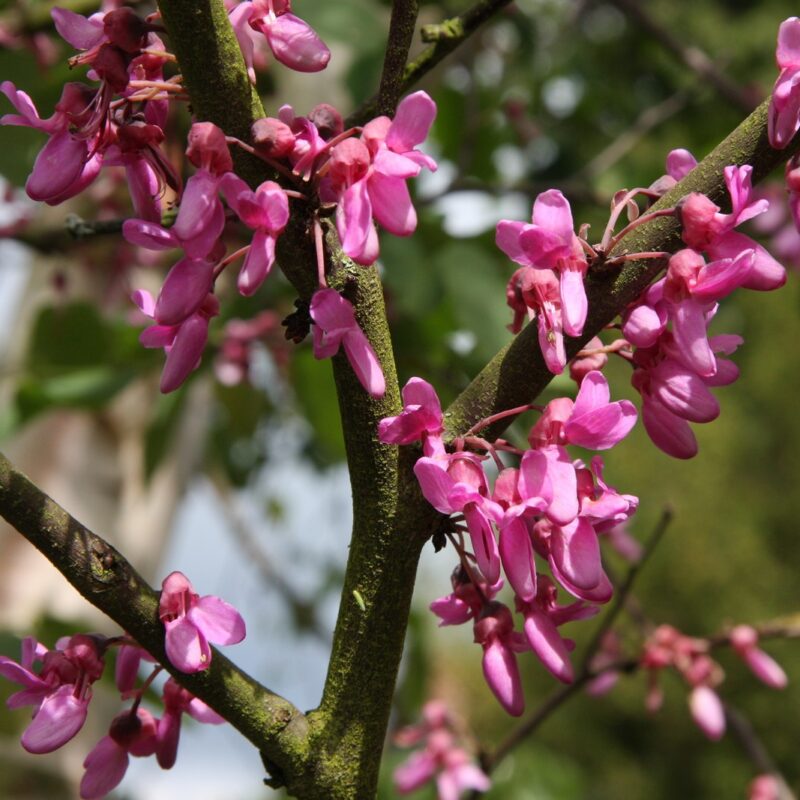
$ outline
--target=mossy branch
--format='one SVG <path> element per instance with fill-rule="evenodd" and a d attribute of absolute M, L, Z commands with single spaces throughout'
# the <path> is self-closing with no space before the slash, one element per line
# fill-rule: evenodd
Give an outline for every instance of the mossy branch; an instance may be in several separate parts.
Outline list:
<path fill-rule="evenodd" d="M 208 670 L 190 675 L 180 672 L 171 666 L 164 649 L 165 630 L 158 616 L 158 595 L 115 548 L 80 523 L 19 471 L 0 452 L 0 515 L 38 549 L 65 577 L 82 596 L 106 614 L 158 660 L 181 684 L 220 714 L 257 747 L 286 769 L 305 758 L 308 724 L 305 716 L 288 701 L 264 687 L 215 650 Z"/>

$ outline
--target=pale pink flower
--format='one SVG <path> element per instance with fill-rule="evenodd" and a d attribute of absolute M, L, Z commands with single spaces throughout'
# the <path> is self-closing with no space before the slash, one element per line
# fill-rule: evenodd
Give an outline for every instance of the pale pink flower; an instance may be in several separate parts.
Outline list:
<path fill-rule="evenodd" d="M 781 800 L 782 795 L 781 784 L 777 777 L 767 774 L 763 774 L 756 777 L 751 783 L 748 789 L 748 800 Z"/>
<path fill-rule="evenodd" d="M 782 689 L 789 683 L 785 672 L 775 660 L 764 651 L 758 647 L 758 632 L 749 625 L 738 625 L 730 632 L 730 642 L 736 652 L 745 662 L 758 679 L 771 688 Z"/>
<path fill-rule="evenodd" d="M 159 616 L 166 629 L 165 647 L 170 662 L 182 672 L 192 673 L 207 669 L 211 659 L 210 643 L 222 645 L 236 644 L 245 638 L 245 624 L 239 613 L 228 603 L 215 596 L 198 597 L 185 575 L 177 571 L 164 578 L 159 606 Z"/>
<path fill-rule="evenodd" d="M 715 741 L 721 738 L 725 731 L 725 712 L 720 698 L 712 688 L 706 685 L 698 685 L 692 689 L 689 698 L 690 711 L 695 722 L 705 735 L 710 739 Z"/>

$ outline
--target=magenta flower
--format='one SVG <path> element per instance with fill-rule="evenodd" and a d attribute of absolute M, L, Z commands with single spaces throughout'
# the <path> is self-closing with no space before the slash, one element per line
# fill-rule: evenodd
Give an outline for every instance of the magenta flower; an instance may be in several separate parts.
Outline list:
<path fill-rule="evenodd" d="M 130 755 L 142 757 L 151 755 L 156 752 L 157 740 L 157 720 L 147 711 L 137 707 L 136 710 L 126 710 L 115 717 L 111 724 L 108 735 L 102 738 L 87 756 L 83 764 L 85 771 L 80 784 L 80 797 L 84 800 L 97 800 L 106 796 L 121 782 L 127 770 Z"/>
<path fill-rule="evenodd" d="M 564 330 L 569 336 L 578 336 L 582 332 L 588 308 L 583 280 L 588 267 L 588 263 L 574 229 L 570 205 L 559 190 L 550 190 L 539 195 L 535 200 L 532 211 L 532 223 L 528 224 L 509 220 L 500 220 L 496 230 L 496 244 L 511 259 L 524 267 L 558 270 L 560 284 L 559 288 Z"/>
<path fill-rule="evenodd" d="M 187 713 L 197 721 L 209 724 L 222 724 L 226 721 L 202 701 L 197 698 L 170 678 L 164 685 L 163 696 L 164 713 L 158 722 L 156 736 L 156 755 L 159 766 L 164 769 L 170 769 L 175 763 L 179 741 L 181 717 L 183 713 Z"/>
<path fill-rule="evenodd" d="M 372 347 L 356 321 L 353 306 L 334 289 L 320 289 L 314 293 L 310 306 L 310 314 L 315 324 L 313 331 L 314 354 L 317 359 L 332 357 L 343 346 L 346 355 L 357 377 L 367 392 L 373 397 L 382 397 L 385 391 L 385 380 L 380 363 Z"/>
<path fill-rule="evenodd" d="M 800 127 L 800 19 L 792 16 L 781 23 L 778 34 L 776 53 L 777 64 L 781 71 L 776 81 L 770 103 L 768 115 L 768 135 L 771 146 L 777 149 L 784 149 Z"/>
<path fill-rule="evenodd" d="M 210 643 L 222 645 L 236 644 L 244 639 L 246 631 L 243 619 L 231 605 L 215 596 L 198 597 L 185 575 L 177 571 L 164 578 L 159 606 L 159 616 L 166 628 L 166 651 L 171 663 L 183 672 L 191 673 L 207 669 L 211 659 Z"/>
<path fill-rule="evenodd" d="M 215 295 L 208 293 L 202 300 L 198 309 L 192 313 L 178 324 L 170 325 L 156 324 L 145 329 L 140 336 L 140 343 L 147 348 L 164 348 L 167 356 L 160 384 L 161 393 L 169 393 L 180 387 L 187 378 L 199 365 L 207 341 L 210 318 L 219 315 L 219 302 Z M 151 318 L 155 316 L 157 305 L 148 291 L 138 290 L 133 293 L 132 298 L 144 315 Z"/>
<path fill-rule="evenodd" d="M 284 230 L 289 218 L 289 210 L 287 196 L 278 184 L 272 181 L 265 181 L 253 192 L 245 182 L 233 173 L 227 173 L 220 182 L 220 189 L 228 203 L 244 224 L 255 231 L 254 235 L 238 278 L 238 287 L 241 294 L 249 296 L 255 293 L 269 274 L 275 259 L 275 249 L 277 237 Z"/>
<path fill-rule="evenodd" d="M 433 387 L 429 383 L 418 377 L 411 377 L 402 390 L 403 409 L 400 415 L 385 418 L 379 422 L 378 437 L 383 443 L 402 445 L 417 441 L 422 441 L 424 456 L 444 455 L 444 446 L 442 441 L 443 419 L 440 401 Z"/>
<path fill-rule="evenodd" d="M 75 83 L 66 83 L 53 115 L 45 120 L 41 119 L 30 97 L 24 92 L 20 91 L 8 80 L 0 83 L 0 89 L 11 102 L 19 113 L 5 115 L 0 118 L 0 124 L 31 127 L 47 133 L 50 138 L 38 155 L 26 184 L 26 191 L 31 199 L 56 205 L 84 190 L 98 175 L 103 163 L 103 154 L 96 141 L 96 136 L 88 137 L 75 135 L 72 130 L 81 126 L 84 122 L 87 107 L 95 93 L 90 87 Z"/>
<path fill-rule="evenodd" d="M 435 172 L 437 166 L 434 160 L 415 148 L 425 140 L 436 114 L 436 104 L 425 92 L 419 91 L 404 98 L 398 106 L 394 121 L 385 116 L 374 119 L 364 127 L 361 140 L 347 139 L 334 147 L 331 153 L 330 178 L 326 193 L 337 200 L 337 227 L 344 252 L 357 263 L 367 265 L 373 263 L 378 254 L 378 243 L 372 222 L 373 218 L 393 235 L 408 236 L 416 229 L 417 218 L 406 184 L 407 179 L 417 176 L 423 167 Z"/>
<path fill-rule="evenodd" d="M 254 41 L 247 28 L 258 31 L 265 37 L 276 60 L 291 69 L 302 72 L 318 72 L 326 67 L 330 59 L 330 51 L 313 29 L 304 21 L 290 13 L 291 7 L 290 0 L 252 0 L 238 5 L 229 15 L 252 80 L 253 80 Z"/>
<path fill-rule="evenodd" d="M 483 647 L 483 671 L 486 682 L 504 709 L 512 716 L 520 716 L 524 710 L 524 699 L 518 665 L 516 659 L 515 651 L 527 649 L 527 643 L 520 640 L 519 635 L 515 635 L 511 613 L 506 605 L 493 601 L 484 605 L 479 619 L 474 624 L 474 640 Z"/>
<path fill-rule="evenodd" d="M 49 651 L 30 636 L 23 640 L 21 664 L 0 655 L 0 675 L 22 685 L 23 689 L 10 696 L 6 704 L 12 709 L 30 705 L 34 706 L 33 719 L 21 736 L 21 744 L 29 753 L 40 754 L 52 752 L 74 737 L 84 724 L 91 695 L 90 685 L 101 677 L 104 668 L 102 640 L 97 637 L 79 634 L 60 642 L 55 650 Z M 43 664 L 37 674 L 32 668 L 37 661 Z"/>

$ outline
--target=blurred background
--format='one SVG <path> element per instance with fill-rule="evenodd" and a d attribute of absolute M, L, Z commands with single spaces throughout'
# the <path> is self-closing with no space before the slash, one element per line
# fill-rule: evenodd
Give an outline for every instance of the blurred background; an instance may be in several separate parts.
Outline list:
<path fill-rule="evenodd" d="M 65 218 L 116 220 L 131 215 L 122 175 L 107 169 L 86 194 L 57 208 L 35 207 L 20 190 L 44 139 L 30 129 L 1 127 L 0 172 L 5 179 L 0 215 L 0 444 L 7 455 L 83 523 L 112 542 L 156 586 L 173 568 L 185 571 L 201 594 L 218 594 L 239 607 L 248 623 L 248 639 L 229 654 L 239 665 L 303 709 L 318 704 L 337 605 L 350 523 L 349 491 L 330 364 L 313 360 L 310 344 L 286 342 L 280 322 L 293 310 L 294 293 L 282 276 L 272 276 L 255 297 L 244 299 L 230 282 L 201 367 L 178 393 L 158 394 L 163 353 L 145 350 L 136 341 L 144 322 L 128 299 L 132 288 L 157 290 L 171 258 L 135 249 L 116 235 L 70 236 Z M 401 383 L 416 374 L 432 382 L 446 405 L 510 337 L 504 287 L 514 267 L 494 245 L 494 226 L 500 218 L 528 220 L 536 193 L 559 187 L 571 201 L 575 223 L 588 222 L 599 240 L 614 191 L 650 184 L 663 174 L 667 151 L 683 146 L 702 158 L 768 94 L 777 75 L 774 53 L 778 24 L 797 9 L 784 0 L 516 1 L 421 82 L 440 108 L 426 148 L 440 168 L 415 183 L 419 230 L 408 240 L 381 234 L 381 264 Z M 725 302 L 712 330 L 742 334 L 746 343 L 735 356 L 743 378 L 717 393 L 723 409 L 718 421 L 695 427 L 701 451 L 691 463 L 675 462 L 654 448 L 640 428 L 605 458 L 607 481 L 642 501 L 629 531 L 645 541 L 668 505 L 675 519 L 633 589 L 637 603 L 651 624 L 670 623 L 689 635 L 711 634 L 735 622 L 757 623 L 800 612 L 798 367 L 800 240 L 788 216 L 779 171 L 764 187 L 775 206 L 750 232 L 759 235 L 791 272 L 785 289 L 769 294 L 740 292 Z M 653 718 L 644 710 L 645 678 L 637 674 L 600 699 L 577 695 L 502 764 L 487 797 L 527 800 L 742 798 L 757 770 L 732 734 L 712 745 L 692 723 L 681 680 L 664 680 L 665 705 Z M 507 735 L 511 723 L 485 686 L 470 627 L 438 629 L 427 604 L 448 592 L 454 553 L 425 546 L 392 727 L 413 722 L 426 698 L 443 698 L 489 750 Z M 323 100 L 348 113 L 377 89 L 390 4 L 377 0 L 293 1 L 293 11 L 316 28 L 334 52 L 329 69 L 318 75 L 298 75 L 267 62 L 257 81 L 269 114 L 286 102 L 303 114 Z M 182 794 L 200 800 L 243 800 L 280 794 L 264 787 L 259 756 L 235 731 L 185 723 L 178 764 L 166 773 L 150 759 L 135 759 L 115 798 L 154 800 Z M 33 633 L 49 647 L 65 632 L 113 631 L 20 536 L 0 530 L 0 652 L 17 659 L 20 637 Z M 783 694 L 764 688 L 731 653 L 718 653 L 727 675 L 719 693 L 743 715 L 795 791 L 800 790 L 795 744 L 800 740 L 800 643 L 779 640 L 765 645 L 790 675 Z M 17 740 L 29 718 L 24 711 L 0 713 L 0 797 L 74 798 L 83 760 L 119 707 L 110 681 L 97 691 L 87 730 L 52 757 L 29 757 Z M 71 50 L 49 30 L 46 2 L 11 0 L 0 5 L 0 75 L 33 96 L 42 117 L 49 116 L 65 81 L 83 79 L 65 64 Z M 555 688 L 553 680 L 531 656 L 521 659 L 529 713 Z M 433 23 L 464 10 L 469 2 L 422 3 L 420 23 Z M 623 362 L 608 365 L 613 396 L 638 400 Z M 388 745 L 380 797 L 392 798 L 391 769 L 408 755 Z M 636 655 L 641 630 L 623 615 L 619 628 L 625 654 Z M 257 319 L 258 336 L 241 342 L 229 321 Z M 170 119 L 176 142 L 186 132 L 189 117 L 181 107 Z M 568 378 L 557 378 L 541 401 L 575 390 Z M 597 622 L 566 629 L 585 645 Z M 628 565 L 610 550 L 608 568 L 621 577 Z M 60 3 L 89 14 L 92 3 Z M 524 439 L 526 428 L 520 423 L 508 435 Z M 15 688 L 1 681 L 0 699 Z"/>

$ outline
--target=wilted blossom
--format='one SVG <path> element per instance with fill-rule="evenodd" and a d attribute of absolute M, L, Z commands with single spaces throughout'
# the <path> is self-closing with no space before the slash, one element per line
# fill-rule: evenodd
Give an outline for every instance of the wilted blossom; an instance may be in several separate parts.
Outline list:
<path fill-rule="evenodd" d="M 411 755 L 407 761 L 395 769 L 394 776 L 395 787 L 400 794 L 408 794 L 420 788 L 431 780 L 435 780 L 438 800 L 457 800 L 466 790 L 487 791 L 491 785 L 489 778 L 473 761 L 472 757 L 459 744 L 453 721 L 445 705 L 440 701 L 429 701 L 422 709 L 423 722 L 400 730 L 394 736 L 395 744 L 406 747 L 425 741 L 424 749 Z"/>
<path fill-rule="evenodd" d="M 0 656 L 0 675 L 21 685 L 23 689 L 11 695 L 7 701 L 8 708 L 14 709 L 29 705 L 34 707 L 33 719 L 21 736 L 21 744 L 29 753 L 40 754 L 52 752 L 74 737 L 84 724 L 92 692 L 90 686 L 101 677 L 104 667 L 103 657 L 105 649 L 103 637 L 78 634 L 59 641 L 55 650 L 49 650 L 30 636 L 22 641 L 22 662 L 18 663 L 5 656 Z M 39 672 L 34 670 L 35 663 L 42 663 Z"/>
<path fill-rule="evenodd" d="M 171 663 L 180 670 L 189 673 L 196 672 L 209 668 L 211 657 L 210 644 L 227 645 L 239 643 L 245 636 L 245 623 L 237 611 L 228 603 L 215 596 L 198 597 L 185 575 L 177 571 L 164 578 L 159 606 L 159 616 L 166 629 L 165 649 Z"/>
<path fill-rule="evenodd" d="M 382 397 L 385 391 L 385 381 L 381 366 L 373 349 L 357 322 L 352 304 L 333 289 L 320 289 L 311 297 L 310 314 L 314 322 L 313 336 L 314 346 L 314 354 L 317 359 L 329 358 L 336 354 L 342 346 L 349 361 L 358 379 L 367 392 L 374 397 Z"/>

